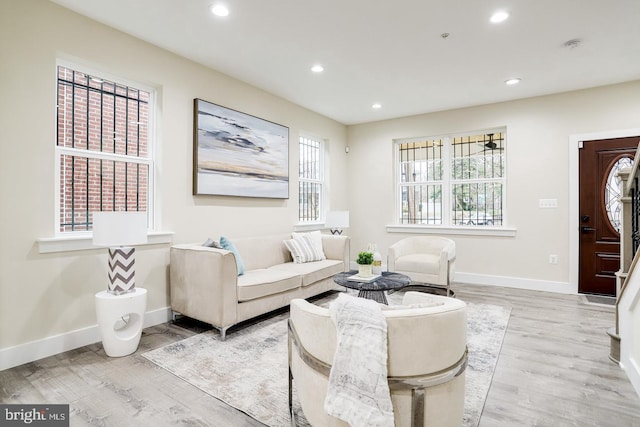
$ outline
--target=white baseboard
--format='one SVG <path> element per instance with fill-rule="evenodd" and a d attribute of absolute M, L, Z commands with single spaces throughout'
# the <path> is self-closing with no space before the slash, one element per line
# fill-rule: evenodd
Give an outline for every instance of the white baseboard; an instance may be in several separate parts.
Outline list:
<path fill-rule="evenodd" d="M 96 325 L 57 335 L 7 348 L 0 349 L 0 371 L 64 352 L 101 341 L 100 332 L 97 323 Z M 145 313 L 143 325 L 144 328 L 167 322 L 171 319 L 171 309 L 167 307 L 151 311 Z"/>
<path fill-rule="evenodd" d="M 640 398 L 640 368 L 637 364 L 633 359 L 628 359 L 626 360 L 621 360 L 620 367 L 624 370 L 628 377 L 631 383 Z"/>
<path fill-rule="evenodd" d="M 531 290 L 567 294 L 578 294 L 577 286 L 567 282 L 560 282 L 539 280 L 514 277 L 486 275 L 456 272 L 455 275 L 454 283 L 459 283 L 485 285 Z"/>
<path fill-rule="evenodd" d="M 99 329 L 96 325 L 67 333 L 53 336 L 8 348 L 0 349 L 0 371 L 87 345 L 101 341 Z M 456 272 L 454 282 L 469 284 L 488 285 L 551 292 L 569 294 L 577 294 L 577 287 L 565 282 L 554 282 L 512 277 L 484 275 Z M 145 313 L 144 328 L 167 322 L 171 319 L 171 309 L 167 307 Z"/>

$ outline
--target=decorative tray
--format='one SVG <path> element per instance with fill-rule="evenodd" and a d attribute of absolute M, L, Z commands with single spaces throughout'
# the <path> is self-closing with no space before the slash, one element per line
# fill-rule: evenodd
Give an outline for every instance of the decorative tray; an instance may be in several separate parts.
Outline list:
<path fill-rule="evenodd" d="M 381 277 L 381 275 L 380 274 L 371 276 L 372 277 L 362 277 L 357 274 L 348 277 L 347 280 L 360 282 L 369 283 Z"/>

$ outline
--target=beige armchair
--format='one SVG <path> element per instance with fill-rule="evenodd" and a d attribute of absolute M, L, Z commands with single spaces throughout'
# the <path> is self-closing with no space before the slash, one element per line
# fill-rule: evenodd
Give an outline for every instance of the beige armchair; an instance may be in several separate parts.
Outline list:
<path fill-rule="evenodd" d="M 403 301 L 404 308 L 394 307 L 383 312 L 387 323 L 388 349 L 387 370 L 395 427 L 424 426 L 460 426 L 463 418 L 465 371 L 467 361 L 466 338 L 466 304 L 458 299 L 415 292 L 406 292 Z M 329 415 L 324 411 L 324 403 L 327 391 L 329 374 L 336 347 L 336 329 L 330 317 L 328 309 L 317 306 L 301 299 L 293 299 L 290 308 L 289 333 L 289 405 L 292 409 L 292 382 L 294 382 L 302 410 L 308 422 L 314 426 L 348 426 L 345 422 Z M 292 425 L 296 424 L 292 412 Z M 422 305 L 409 307 L 414 304 Z"/>
<path fill-rule="evenodd" d="M 415 282 L 439 286 L 446 288 L 447 296 L 450 296 L 450 285 L 453 280 L 455 269 L 456 250 L 454 241 L 447 238 L 435 236 L 415 236 L 402 239 L 388 248 L 387 270 L 407 275 Z"/>

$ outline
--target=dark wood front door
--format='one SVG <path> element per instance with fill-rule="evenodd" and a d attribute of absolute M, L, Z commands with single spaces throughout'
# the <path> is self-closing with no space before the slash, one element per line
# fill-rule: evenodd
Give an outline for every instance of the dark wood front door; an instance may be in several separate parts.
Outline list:
<path fill-rule="evenodd" d="M 616 281 L 615 274 L 619 269 L 620 262 L 619 207 L 619 197 L 620 185 L 614 176 L 618 168 L 631 165 L 640 137 L 629 137 L 603 140 L 584 141 L 579 153 L 579 225 L 580 229 L 579 256 L 579 292 L 616 296 Z"/>

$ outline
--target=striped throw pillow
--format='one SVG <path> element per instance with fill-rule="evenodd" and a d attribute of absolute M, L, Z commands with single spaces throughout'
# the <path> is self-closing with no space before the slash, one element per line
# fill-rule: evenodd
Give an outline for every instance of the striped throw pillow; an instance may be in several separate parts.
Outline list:
<path fill-rule="evenodd" d="M 310 236 L 303 235 L 296 238 L 284 241 L 287 248 L 291 253 L 294 263 L 303 263 L 323 260 L 326 259 L 323 252 L 318 252 L 317 248 L 315 248 L 311 240 Z"/>
<path fill-rule="evenodd" d="M 293 232 L 291 237 L 295 240 L 299 240 L 304 239 L 305 243 L 309 244 L 311 245 L 315 255 L 314 257 L 322 260 L 326 259 L 323 249 L 322 239 L 322 235 L 320 231 L 316 230 L 311 232 L 301 233 Z"/>

